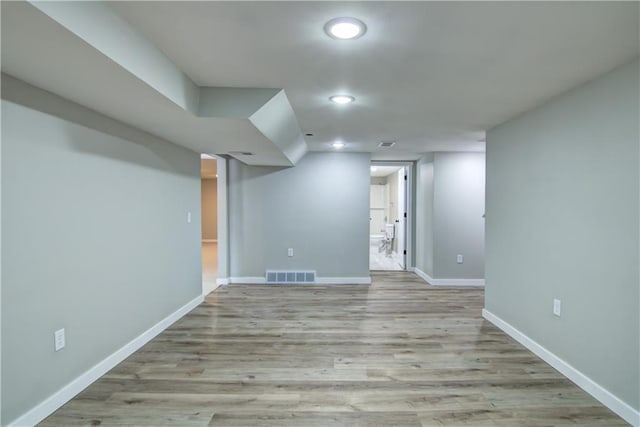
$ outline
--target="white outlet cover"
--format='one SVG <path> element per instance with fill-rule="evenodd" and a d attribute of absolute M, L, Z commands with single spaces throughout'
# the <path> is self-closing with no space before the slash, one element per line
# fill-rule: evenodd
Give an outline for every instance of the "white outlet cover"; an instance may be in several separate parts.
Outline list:
<path fill-rule="evenodd" d="M 558 299 L 554 299 L 553 302 L 553 314 L 556 316 L 560 317 L 561 313 L 561 301 Z"/>
<path fill-rule="evenodd" d="M 457 263 L 461 264 L 462 262 L 463 264 L 464 259 L 463 255 L 459 254 L 457 256 Z"/>
<path fill-rule="evenodd" d="M 66 344 L 65 334 L 65 330 L 64 328 L 54 332 L 54 339 L 55 351 L 59 351 L 64 348 Z"/>
<path fill-rule="evenodd" d="M 191 223 L 191 212 L 187 212 L 187 223 Z"/>
<path fill-rule="evenodd" d="M 293 248 L 288 248 L 288 255 L 289 257 L 293 257 Z"/>

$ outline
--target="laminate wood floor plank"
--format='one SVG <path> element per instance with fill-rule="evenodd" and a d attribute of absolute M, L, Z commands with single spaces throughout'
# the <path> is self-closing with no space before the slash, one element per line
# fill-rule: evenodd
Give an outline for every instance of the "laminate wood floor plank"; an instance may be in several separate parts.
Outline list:
<path fill-rule="evenodd" d="M 295 286 L 235 285 L 218 288 L 200 305 L 42 422 L 43 426 L 101 425 L 106 426 L 426 426 L 622 426 L 625 422 L 494 326 L 482 319 L 483 289 L 473 288 L 440 288 L 429 286 L 416 276 L 405 272 L 374 272 L 372 285 Z"/>

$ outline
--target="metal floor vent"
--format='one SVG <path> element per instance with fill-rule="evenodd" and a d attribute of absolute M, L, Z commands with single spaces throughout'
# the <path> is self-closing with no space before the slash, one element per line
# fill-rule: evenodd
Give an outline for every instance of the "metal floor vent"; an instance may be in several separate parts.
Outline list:
<path fill-rule="evenodd" d="M 266 284 L 308 284 L 315 283 L 316 277 L 315 271 L 282 271 L 266 270 Z"/>

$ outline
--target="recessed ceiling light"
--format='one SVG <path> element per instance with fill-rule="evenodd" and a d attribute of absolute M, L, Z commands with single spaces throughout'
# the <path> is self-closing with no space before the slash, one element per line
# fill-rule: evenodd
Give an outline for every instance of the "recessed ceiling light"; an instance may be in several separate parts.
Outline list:
<path fill-rule="evenodd" d="M 344 142 L 340 141 L 334 141 L 336 142 L 332 143 L 332 147 L 336 149 L 340 149 L 344 148 L 346 144 Z"/>
<path fill-rule="evenodd" d="M 325 32 L 332 38 L 337 39 L 345 40 L 358 38 L 365 34 L 367 29 L 366 25 L 361 21 L 355 18 L 349 17 L 338 17 L 340 18 L 335 18 L 327 22 L 324 27 Z"/>
<path fill-rule="evenodd" d="M 348 95 L 334 95 L 329 98 L 329 100 L 337 104 L 347 104 L 351 103 L 355 101 L 355 97 Z"/>

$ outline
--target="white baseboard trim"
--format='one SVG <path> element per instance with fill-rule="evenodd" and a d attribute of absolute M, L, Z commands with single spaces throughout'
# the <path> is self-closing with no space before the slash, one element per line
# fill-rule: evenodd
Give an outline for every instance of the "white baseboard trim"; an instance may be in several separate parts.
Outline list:
<path fill-rule="evenodd" d="M 217 279 L 216 280 L 216 285 L 218 286 L 222 286 L 227 285 L 231 282 L 229 282 L 229 278 L 219 278 Z"/>
<path fill-rule="evenodd" d="M 603 387 L 559 357 L 539 344 L 505 321 L 484 308 L 482 312 L 483 317 L 517 341 L 553 367 L 586 392 L 592 396 L 633 426 L 640 426 L 640 412 L 621 400 Z"/>
<path fill-rule="evenodd" d="M 216 239 L 202 239 L 202 243 L 216 243 L 219 241 Z"/>
<path fill-rule="evenodd" d="M 347 284 L 371 284 L 371 277 L 316 277 L 316 284 L 334 284 L 338 285 Z"/>
<path fill-rule="evenodd" d="M 485 279 L 435 279 L 431 277 L 420 269 L 416 267 L 412 267 L 408 270 L 414 272 L 420 277 L 428 283 L 434 286 L 449 286 L 472 287 L 485 287 Z"/>
<path fill-rule="evenodd" d="M 229 279 L 229 283 L 234 284 L 265 284 L 266 282 L 266 278 L 264 277 L 230 277 Z"/>
<path fill-rule="evenodd" d="M 114 367 L 136 351 L 193 309 L 203 301 L 201 294 L 150 328 L 85 372 L 58 391 L 36 406 L 9 424 L 9 427 L 20 427 L 36 425 L 54 412 Z"/>
<path fill-rule="evenodd" d="M 316 277 L 316 281 L 313 283 L 309 283 L 309 285 L 318 284 L 371 284 L 371 277 Z M 263 277 L 229 277 L 229 283 L 236 284 L 266 284 L 266 279 Z"/>
<path fill-rule="evenodd" d="M 421 278 L 426 282 L 430 284 L 433 279 L 423 271 L 416 267 L 412 267 L 408 270 L 413 272 Z"/>

